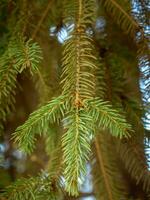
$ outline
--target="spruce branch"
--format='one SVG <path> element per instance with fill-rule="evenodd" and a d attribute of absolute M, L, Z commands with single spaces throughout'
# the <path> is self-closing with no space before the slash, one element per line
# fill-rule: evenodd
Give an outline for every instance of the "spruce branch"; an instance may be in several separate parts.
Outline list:
<path fill-rule="evenodd" d="M 35 42 L 34 43 L 31 39 L 27 41 L 26 41 L 23 39 L 19 45 L 18 51 L 16 53 L 16 58 L 15 56 L 16 62 L 16 66 L 19 70 L 19 74 L 20 73 L 25 69 L 28 68 L 30 70 L 31 74 L 32 74 L 39 70 L 38 69 L 40 63 L 42 59 L 42 54 L 40 46 Z"/>
<path fill-rule="evenodd" d="M 119 112 L 111 106 L 108 102 L 100 100 L 99 98 L 94 98 L 90 100 L 86 100 L 87 109 L 89 113 L 97 123 L 99 127 L 106 129 L 106 130 L 109 129 L 110 133 L 114 136 L 121 138 L 124 136 L 127 137 L 130 135 L 129 132 L 132 131 L 131 127 L 127 122 L 124 116 L 120 114 L 119 113 Z"/>
<path fill-rule="evenodd" d="M 51 98 L 52 92 L 49 86 L 53 81 L 47 72 L 50 83 L 47 85 L 38 68 L 41 58 L 41 51 L 39 46 L 31 40 L 28 41 L 16 36 L 18 29 L 20 33 L 30 35 L 30 27 L 39 19 L 31 37 L 33 40 L 37 39 L 37 35 L 41 29 L 46 31 L 50 26 L 51 42 L 56 44 L 65 29 L 65 32 L 69 26 L 70 30 L 66 33 L 70 35 L 61 46 L 63 46 L 62 61 L 62 68 L 58 66 L 59 62 L 59 56 L 54 57 L 54 67 L 58 67 L 58 75 L 62 72 L 61 78 L 62 92 L 60 96 L 53 99 L 30 115 L 28 119 L 22 126 L 18 127 L 13 137 L 19 148 L 31 154 L 36 144 L 36 135 L 44 135 L 46 144 L 46 152 L 50 158 L 46 166 L 52 176 L 45 181 L 42 176 L 29 179 L 23 179 L 16 182 L 5 192 L 7 200 L 32 200 L 73 199 L 76 197 L 67 197 L 71 195 L 77 196 L 82 198 L 83 193 L 79 192 L 82 180 L 86 171 L 86 164 L 89 159 L 91 152 L 90 144 L 93 140 L 93 158 L 90 164 L 93 171 L 94 182 L 93 186 L 96 192 L 90 193 L 101 199 L 117 200 L 122 198 L 127 199 L 139 199 L 147 193 L 149 193 L 150 185 L 148 168 L 144 154 L 144 144 L 136 144 L 137 140 L 143 142 L 144 132 L 141 121 L 142 114 L 140 111 L 140 105 L 137 105 L 138 110 L 127 102 L 128 98 L 134 94 L 141 100 L 138 84 L 139 78 L 139 69 L 137 63 L 139 62 L 140 67 L 146 66 L 145 70 L 142 71 L 145 82 L 145 100 L 149 94 L 149 84 L 148 79 L 149 75 L 148 62 L 148 44 L 145 38 L 143 30 L 140 26 L 141 22 L 135 21 L 133 17 L 126 10 L 117 0 L 98 0 L 107 11 L 104 15 L 103 10 L 99 9 L 100 15 L 95 19 L 95 10 L 99 5 L 96 0 L 63 0 L 65 10 L 61 8 L 62 4 L 61 0 L 55 1 L 51 0 L 45 1 L 31 2 L 32 6 L 28 6 L 28 0 L 23 0 L 22 4 L 15 2 L 16 8 L 9 8 L 12 2 L 4 2 L 4 9 L 0 7 L 0 25 L 5 29 L 0 31 L 0 35 L 3 44 L 3 34 L 4 36 L 4 46 L 2 43 L 2 52 L 4 48 L 7 51 L 0 57 L 0 123 L 4 121 L 13 108 L 15 100 L 15 92 L 18 74 L 23 72 L 25 69 L 29 69 L 32 74 L 38 71 L 38 75 L 40 80 L 37 86 L 40 90 L 43 100 Z M 117 23 L 122 30 L 132 36 L 134 40 L 139 46 L 139 58 L 135 57 L 134 46 L 131 50 L 127 47 L 131 47 L 130 40 L 126 42 L 126 38 L 120 36 L 120 30 L 109 26 L 109 15 Z M 45 63 L 47 67 L 49 59 L 47 59 L 48 49 L 52 45 L 42 38 L 46 35 L 41 33 L 37 40 L 47 43 L 42 45 L 45 57 Z M 11 9 L 13 23 L 9 22 L 9 17 L 5 16 L 9 23 L 5 27 L 3 20 L 3 15 L 7 9 Z M 5 45 L 5 41 L 9 36 L 9 31 L 12 32 L 12 26 L 18 21 L 15 30 L 13 34 L 14 37 L 6 49 Z M 62 191 L 67 190 L 64 196 L 62 192 L 60 198 L 54 193 L 59 188 L 54 184 L 57 179 Z M 126 139 L 132 130 L 128 122 L 131 124 L 135 132 L 135 144 L 131 144 L 132 138 Z M 95 42 L 100 44 L 96 52 L 94 45 L 93 37 L 97 38 Z M 122 108 L 126 113 L 122 114 L 116 109 L 112 105 Z M 102 57 L 100 66 L 97 58 L 100 50 Z M 50 10 L 50 21 L 48 27 L 45 21 L 49 14 Z M 55 45 L 55 51 L 60 53 L 60 45 Z M 30 18 L 30 23 L 26 23 L 30 16 L 30 12 L 36 14 Z M 121 71 L 124 64 L 125 77 Z M 140 187 L 143 183 L 143 189 L 135 186 L 136 182 Z M 110 60 L 110 71 L 106 66 Z M 96 84 L 97 78 L 99 79 L 99 89 Z M 39 18 L 39 12 L 46 8 Z M 99 132 L 99 136 L 94 134 L 95 130 Z M 106 101 L 107 97 L 113 105 Z M 145 133 L 145 137 L 148 139 L 149 135 Z M 132 8 L 133 2 L 128 3 Z M 118 52 L 116 57 L 113 51 Z M 118 146 L 119 152 L 115 151 Z M 141 145 L 143 151 L 138 147 Z M 117 41 L 114 36 L 118 36 Z M 100 99 L 95 97 L 100 95 Z M 135 189 L 140 188 L 140 192 Z M 58 129 L 58 123 L 61 123 Z M 105 65 L 102 61 L 106 61 Z M 98 74 L 94 74 L 98 70 Z M 134 194 L 136 190 L 138 194 Z M 126 179 L 126 174 L 129 175 Z M 62 17 L 62 10 L 64 13 Z M 127 142 L 122 144 L 123 141 Z"/>
<path fill-rule="evenodd" d="M 125 167 L 131 175 L 132 178 L 136 180 L 136 184 L 142 183 L 143 187 L 143 190 L 148 193 L 150 190 L 150 174 L 148 170 L 148 165 L 147 165 L 145 156 L 143 150 L 141 153 L 141 145 L 137 143 L 134 140 L 133 142 L 131 141 L 128 143 L 120 141 L 118 144 L 118 151 L 120 155 L 120 157 L 125 165 Z"/>
<path fill-rule="evenodd" d="M 64 100 L 64 96 L 60 96 L 52 100 L 45 105 L 40 108 L 31 114 L 26 122 L 22 125 L 18 127 L 13 135 L 13 138 L 17 144 L 18 144 L 19 148 L 28 153 L 30 153 L 33 151 L 35 144 L 35 134 L 40 134 L 44 131 L 48 131 L 49 127 L 49 123 L 52 123 L 59 122 L 62 116 L 64 116 L 64 105 L 65 107 Z"/>
<path fill-rule="evenodd" d="M 92 39 L 86 33 L 86 27 L 93 23 L 93 17 L 92 15 L 93 11 L 94 1 L 87 1 L 79 0 L 76 5 L 75 1 L 72 7 L 78 10 L 73 10 L 75 23 L 75 28 L 70 37 L 65 43 L 63 54 L 62 64 L 63 68 L 61 85 L 63 83 L 63 93 L 70 99 L 71 107 L 70 111 L 67 116 L 64 120 L 64 126 L 67 130 L 63 137 L 62 141 L 64 156 L 64 174 L 66 182 L 66 189 L 69 193 L 69 194 L 77 196 L 79 189 L 79 179 L 84 175 L 85 171 L 85 165 L 89 155 L 90 151 L 90 141 L 88 135 L 92 133 L 93 129 L 92 118 L 86 113 L 85 115 L 84 110 L 83 99 L 87 99 L 93 97 L 95 89 L 94 77 L 93 72 L 96 68 L 96 58 L 93 54 L 93 48 Z M 66 16 L 69 18 L 71 16 Z M 87 121 L 89 125 L 86 124 Z"/>
<path fill-rule="evenodd" d="M 66 93 L 71 93 L 72 96 L 75 96 L 75 104 L 82 99 L 91 97 L 94 95 L 95 87 L 94 76 L 92 73 L 96 68 L 96 63 L 95 65 L 96 58 L 92 53 L 92 39 L 82 33 L 79 36 L 79 33 L 74 33 L 72 37 L 67 41 L 66 42 L 64 48 L 64 54 L 65 54 L 62 61 L 63 70 L 61 83 L 63 84 L 63 92 Z"/>
<path fill-rule="evenodd" d="M 95 1 L 91 0 L 92 1 L 83 1 L 81 0 L 77 2 L 72 1 L 69 3 L 69 9 L 71 5 L 76 8 L 71 10 L 74 12 L 75 27 L 69 38 L 65 43 L 63 52 L 62 65 L 63 69 L 62 76 L 61 75 L 62 80 L 61 82 L 63 85 L 63 93 L 68 93 L 73 96 L 75 105 L 76 104 L 80 104 L 82 101 L 82 99 L 88 98 L 93 96 L 94 94 L 95 89 L 94 72 L 96 68 L 97 60 L 97 59 L 93 53 L 94 49 L 93 42 L 92 38 L 86 33 L 86 28 L 87 28 L 93 24 L 94 9 Z M 70 15 L 69 15 L 65 17 L 69 20 L 70 19 Z M 68 10 L 68 7 L 65 9 Z"/>
<path fill-rule="evenodd" d="M 38 176 L 29 178 L 25 178 L 19 179 L 11 185 L 6 188 L 5 192 L 0 195 L 0 197 L 6 197 L 7 199 L 8 200 L 40 200 L 44 198 L 45 198 L 48 200 L 54 200 L 59 199 L 59 188 L 57 188 L 57 192 L 53 185 L 53 178 L 50 173 L 49 175 L 47 172 L 43 172 Z"/>
<path fill-rule="evenodd" d="M 25 41 L 24 38 L 19 37 L 19 39 L 12 38 L 10 41 L 7 49 L 0 59 L 0 104 L 1 106 L 0 111 L 0 115 L 1 123 L 6 120 L 6 117 L 8 113 L 10 113 L 13 108 L 15 101 L 15 93 L 17 78 L 18 73 L 21 73 L 24 69 L 29 68 L 32 74 L 36 71 L 38 70 L 38 66 L 42 58 L 41 55 L 41 50 L 37 43 L 33 43 L 31 40 Z M 2 128 L 2 123 L 1 126 Z"/>
<path fill-rule="evenodd" d="M 97 59 L 94 53 L 93 38 L 88 34 L 87 30 L 92 24 L 95 4 L 95 0 L 78 0 L 78 2 L 70 2 L 70 5 L 76 5 L 71 7 L 74 13 L 75 26 L 73 31 L 64 45 L 62 63 L 63 70 L 62 71 L 62 95 L 54 99 L 31 114 L 26 122 L 22 126 L 18 127 L 14 135 L 15 142 L 18 142 L 20 148 L 29 153 L 31 153 L 35 145 L 35 134 L 39 134 L 49 129 L 49 123 L 53 123 L 57 122 L 60 123 L 60 119 L 63 119 L 63 124 L 65 132 L 62 138 L 64 168 L 65 186 L 67 192 L 72 195 L 77 196 L 80 187 L 79 180 L 81 180 L 86 170 L 85 166 L 90 154 L 90 144 L 95 128 L 96 122 L 102 128 L 109 129 L 112 134 L 118 137 L 128 136 L 128 130 L 130 130 L 130 126 L 126 122 L 125 118 L 122 116 L 106 102 L 104 102 L 97 98 L 94 98 L 95 94 L 95 77 L 94 72 L 97 65 Z"/>
<path fill-rule="evenodd" d="M 69 193 L 69 194 L 77 196 L 78 195 L 79 187 L 79 180 L 81 180 L 86 171 L 86 163 L 88 159 L 90 151 L 90 136 L 92 133 L 92 118 L 85 113 L 81 110 L 77 110 L 69 114 L 64 120 L 65 125 L 64 125 L 67 130 L 62 139 L 62 143 L 64 152 L 64 163 L 65 167 L 64 174 L 65 179 L 66 189 Z"/>
<path fill-rule="evenodd" d="M 132 16 L 127 13 L 124 8 L 119 5 L 119 3 L 114 0 L 100 0 L 100 3 L 105 7 L 107 11 L 109 11 L 112 16 L 113 16 L 115 21 L 122 27 L 124 31 L 130 34 L 132 35 L 130 36 L 135 36 L 135 34 L 138 30 L 141 34 L 143 39 L 144 35 L 144 31 L 143 30 Z"/>

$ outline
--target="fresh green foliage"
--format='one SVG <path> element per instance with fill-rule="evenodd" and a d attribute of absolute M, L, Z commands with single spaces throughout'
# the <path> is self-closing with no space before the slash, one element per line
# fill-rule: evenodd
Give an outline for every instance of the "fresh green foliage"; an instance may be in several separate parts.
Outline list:
<path fill-rule="evenodd" d="M 49 123 L 52 123 L 59 122 L 61 116 L 64 116 L 64 100 L 65 100 L 64 96 L 59 96 L 61 97 L 56 98 L 53 100 L 52 100 L 45 105 L 40 108 L 31 114 L 28 120 L 22 126 L 18 127 L 14 135 L 15 142 L 17 142 L 20 148 L 26 152 L 30 153 L 33 151 L 35 144 L 35 134 L 41 134 L 41 132 L 47 132 L 47 131 L 49 127 Z"/>
<path fill-rule="evenodd" d="M 86 163 L 88 159 L 90 151 L 90 134 L 91 136 L 93 130 L 92 127 L 93 127 L 92 118 L 86 114 L 83 110 L 75 110 L 67 116 L 64 120 L 64 125 L 67 130 L 67 131 L 64 135 L 62 141 L 64 153 L 64 157 L 65 171 L 64 171 L 66 190 L 70 193 L 68 194 L 78 195 L 79 187 L 79 179 L 83 178 L 83 175 L 85 175 Z"/>
<path fill-rule="evenodd" d="M 12 46 L 12 51 L 14 51 L 15 55 L 16 65 L 19 70 L 19 74 L 20 73 L 25 69 L 28 68 L 32 74 L 38 70 L 39 65 L 42 58 L 42 54 L 41 49 L 38 44 L 34 42 L 31 40 L 25 41 L 25 39 L 19 39 L 22 41 L 19 41 L 19 45 L 18 47 Z"/>
<path fill-rule="evenodd" d="M 79 34 L 75 31 L 70 39 L 68 39 L 65 43 L 63 54 L 62 64 L 63 68 L 62 79 L 61 83 L 63 84 L 63 92 L 69 94 L 67 95 L 72 95 L 72 99 L 74 96 L 78 94 L 82 100 L 94 96 L 95 87 L 94 74 L 92 73 L 96 68 L 96 58 L 93 54 L 92 51 L 93 53 L 94 47 L 93 49 L 92 39 L 89 37 L 84 33 Z"/>
<path fill-rule="evenodd" d="M 4 6 L 0 7 L 0 36 L 2 40 L 0 47 L 0 126 L 3 129 L 3 124 L 7 123 L 7 117 L 11 121 L 18 118 L 25 119 L 38 101 L 38 108 L 30 114 L 24 124 L 19 126 L 12 136 L 15 145 L 10 144 L 10 148 L 18 148 L 26 153 L 47 171 L 35 177 L 20 179 L 8 187 L 2 196 L 8 200 L 22 200 L 33 199 L 37 200 L 48 199 L 63 200 L 82 197 L 82 186 L 87 169 L 87 165 L 91 167 L 92 179 L 94 196 L 98 199 L 108 200 L 133 199 L 143 200 L 149 195 L 150 187 L 150 179 L 143 141 L 149 139 L 148 130 L 145 134 L 142 119 L 147 106 L 145 100 L 148 96 L 148 86 L 146 86 L 144 101 L 140 92 L 139 83 L 141 73 L 139 69 L 143 64 L 147 66 L 148 50 L 148 44 L 138 19 L 135 20 L 132 8 L 134 1 L 106 0 L 79 0 L 33 1 L 29 4 L 27 0 L 5 1 Z M 36 92 L 32 94 L 33 100 L 27 100 L 31 107 L 27 105 L 27 113 L 23 113 L 24 109 L 18 110 L 11 118 L 9 114 L 13 111 L 16 99 L 15 94 L 18 89 L 19 78 L 29 76 L 29 70 L 31 75 L 35 77 L 32 83 L 35 87 Z M 149 85 L 147 67 L 143 72 L 142 81 Z M 30 82 L 21 85 L 28 87 L 23 97 L 30 96 Z M 6 128 L 6 139 L 11 131 Z M 9 13 L 12 17 L 3 16 L 3 13 Z M 40 161 L 41 152 L 47 153 L 43 157 Z M 27 159 L 27 165 L 32 165 L 30 159 Z M 6 21 L 6 26 L 1 22 Z M 12 28 L 15 23 L 17 28 Z M 44 142 L 45 148 L 41 147 Z M 21 103 L 26 104 L 26 101 Z"/>
<path fill-rule="evenodd" d="M 16 181 L 15 183 L 8 187 L 4 195 L 8 200 L 29 200 L 42 200 L 43 198 L 47 200 L 55 200 L 59 199 L 58 190 L 58 188 L 56 192 L 56 188 L 53 187 L 57 187 L 52 184 L 52 179 L 50 175 L 45 172 L 45 174 L 43 173 L 36 177 L 29 178 L 27 179 L 23 178 Z"/>
<path fill-rule="evenodd" d="M 66 190 L 73 195 L 77 195 L 79 190 L 78 181 L 82 177 L 85 172 L 85 167 L 89 156 L 90 148 L 90 142 L 89 135 L 94 131 L 96 123 L 101 127 L 107 129 L 108 127 L 112 134 L 118 137 L 129 136 L 128 131 L 132 129 L 126 122 L 125 118 L 119 114 L 116 110 L 111 108 L 107 103 L 97 99 L 91 99 L 95 96 L 94 70 L 96 67 L 96 62 L 97 60 L 93 53 L 94 45 L 93 47 L 92 38 L 85 32 L 89 25 L 93 22 L 93 18 L 92 14 L 87 16 L 87 13 L 82 12 L 84 6 L 93 12 L 93 5 L 94 1 L 88 3 L 86 0 L 83 4 L 79 1 L 75 27 L 74 31 L 71 33 L 70 38 L 66 41 L 63 53 L 62 64 L 63 69 L 61 82 L 63 91 L 61 96 L 51 101 L 47 104 L 31 114 L 29 118 L 24 125 L 18 127 L 14 134 L 15 142 L 17 142 L 20 148 L 29 153 L 32 152 L 35 142 L 35 134 L 38 133 L 45 132 L 49 127 L 49 123 L 54 123 L 61 118 L 64 118 L 63 123 L 64 127 L 68 131 L 64 134 L 62 142 L 64 154 L 64 175 L 66 182 Z M 71 146 L 74 146 L 71 151 L 70 148 Z M 68 102 L 66 105 L 65 101 Z"/>
<path fill-rule="evenodd" d="M 1 81 L 0 88 L 0 106 L 1 104 L 0 111 L 0 118 L 2 121 L 6 121 L 7 114 L 10 113 L 11 110 L 14 106 L 15 100 L 14 95 L 15 97 L 15 93 L 17 78 L 17 74 L 21 73 L 23 70 L 28 68 L 32 74 L 36 71 L 38 70 L 38 66 L 42 57 L 41 56 L 41 50 L 37 43 L 34 43 L 30 40 L 26 41 L 23 38 L 19 37 L 19 39 L 12 38 L 9 43 L 7 49 L 1 57 L 0 60 L 0 83 Z M 0 125 L 2 128 L 2 125 L 0 121 Z"/>
<path fill-rule="evenodd" d="M 113 109 L 111 105 L 107 102 L 105 102 L 99 99 L 100 98 L 96 98 L 94 99 L 86 101 L 89 108 L 88 112 L 95 121 L 99 127 L 106 129 L 109 129 L 112 135 L 115 136 L 122 138 L 124 136 L 128 137 L 129 135 L 129 131 L 131 131 L 131 126 L 128 124 L 127 124 L 126 120 L 117 110 Z"/>

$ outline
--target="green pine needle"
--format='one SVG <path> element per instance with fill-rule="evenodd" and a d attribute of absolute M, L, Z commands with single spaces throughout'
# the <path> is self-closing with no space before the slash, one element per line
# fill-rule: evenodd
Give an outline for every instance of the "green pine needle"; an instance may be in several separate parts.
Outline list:
<path fill-rule="evenodd" d="M 87 109 L 88 111 L 100 128 L 109 129 L 109 130 L 112 135 L 120 138 L 125 137 L 129 137 L 131 130 L 132 132 L 131 125 L 128 124 L 124 116 L 122 115 L 107 102 L 103 101 L 98 98 L 93 98 L 95 99 L 88 100 L 86 101 Z"/>
<path fill-rule="evenodd" d="M 83 110 L 76 110 L 68 115 L 64 120 L 64 126 L 67 130 L 62 139 L 62 143 L 64 154 L 64 173 L 66 189 L 69 193 L 69 194 L 77 196 L 78 194 L 80 183 L 79 183 L 85 174 L 86 170 L 86 163 L 89 157 L 90 151 L 90 136 L 93 132 L 92 127 L 92 118 L 86 114 Z"/>
<path fill-rule="evenodd" d="M 18 127 L 13 135 L 13 138 L 17 144 L 18 144 L 19 148 L 28 153 L 31 153 L 33 150 L 35 146 L 35 140 L 36 142 L 35 136 L 36 134 L 40 134 L 43 132 L 47 132 L 49 129 L 49 123 L 52 123 L 59 122 L 62 116 L 64 116 L 64 96 L 60 96 L 60 97 L 54 99 L 49 102 L 45 105 L 40 108 L 31 114 L 26 122 L 22 125 Z"/>

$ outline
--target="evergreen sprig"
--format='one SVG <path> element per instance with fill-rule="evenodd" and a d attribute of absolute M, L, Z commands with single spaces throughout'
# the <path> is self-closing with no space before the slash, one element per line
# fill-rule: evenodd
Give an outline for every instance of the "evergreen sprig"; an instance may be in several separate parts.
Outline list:
<path fill-rule="evenodd" d="M 28 7 L 28 0 L 18 1 L 10 1 L 2 0 L 0 8 L 0 52 L 5 52 L 0 59 L 0 127 L 14 107 L 15 98 L 15 89 L 17 89 L 17 75 L 27 69 L 33 74 L 37 72 L 41 57 L 40 47 L 35 42 L 18 37 L 18 32 L 22 35 L 26 35 L 34 40 L 38 40 L 42 45 L 44 53 L 44 61 L 39 79 L 36 90 L 40 91 L 40 103 L 50 101 L 32 113 L 24 124 L 17 128 L 13 138 L 22 150 L 31 154 L 36 144 L 36 136 L 44 134 L 45 140 L 46 152 L 50 158 L 46 165 L 51 174 L 50 179 L 48 174 L 29 179 L 22 179 L 16 182 L 6 190 L 5 196 L 7 200 L 48 199 L 73 199 L 61 193 L 61 197 L 57 197 L 55 191 L 59 188 L 54 184 L 57 179 L 62 190 L 65 188 L 69 195 L 78 195 L 88 162 L 93 171 L 93 180 L 94 194 L 98 199 L 111 200 L 126 199 L 126 200 L 146 198 L 150 190 L 150 180 L 146 158 L 144 152 L 144 137 L 148 140 L 150 136 L 147 131 L 145 134 L 142 122 L 144 109 L 148 108 L 146 104 L 149 97 L 149 74 L 148 41 L 145 36 L 142 25 L 147 29 L 147 22 L 142 19 L 149 15 L 145 9 L 147 0 L 128 1 L 110 0 L 81 0 L 31 1 Z M 63 44 L 62 67 L 58 67 L 61 45 L 59 38 L 65 30 L 69 36 Z M 141 107 L 142 98 L 139 90 L 140 70 L 142 71 L 142 86 L 145 81 L 143 110 Z M 51 64 L 56 71 L 61 73 L 61 87 L 55 87 L 57 81 L 52 78 L 54 72 L 51 68 Z M 6 48 L 9 35 L 14 35 Z M 95 17 L 95 11 L 98 6 L 99 16 Z M 45 72 L 48 78 L 46 82 L 42 76 Z M 140 20 L 135 16 L 134 12 L 139 12 Z M 92 147 L 93 159 L 89 160 L 91 152 L 91 143 Z M 122 36 L 120 28 L 127 34 Z M 129 101 L 137 99 L 137 104 Z M 119 30 L 112 25 L 118 24 Z M 50 29 L 50 35 L 44 31 Z M 102 57 L 99 63 L 99 52 Z M 134 49 L 138 51 L 138 58 Z M 10 16 L 5 13 L 9 10 Z M 126 138 L 132 133 L 131 138 Z M 62 93 L 58 96 L 60 89 Z M 56 94 L 57 98 L 52 98 Z"/>
<path fill-rule="evenodd" d="M 131 131 L 131 127 L 127 122 L 125 118 L 115 109 L 107 102 L 102 100 L 98 98 L 93 98 L 95 99 L 88 100 L 86 101 L 87 105 L 87 108 L 89 113 L 95 121 L 99 127 L 106 129 L 109 129 L 112 135 L 117 137 L 122 138 L 123 136 L 127 137 L 130 135 L 129 131 Z"/>
<path fill-rule="evenodd" d="M 62 62 L 63 71 L 62 74 L 62 79 L 61 83 L 63 84 L 63 93 L 67 93 L 76 99 L 75 100 L 76 105 L 81 99 L 85 99 L 93 96 L 95 89 L 94 71 L 96 70 L 97 59 L 93 52 L 94 52 L 93 40 L 88 32 L 88 28 L 93 25 L 94 12 L 95 8 L 94 10 L 95 0 L 88 1 L 86 0 L 82 1 L 82 0 L 77 2 L 75 1 L 68 2 L 68 5 L 66 9 L 67 14 L 68 6 L 72 6 L 72 11 L 74 14 L 75 27 L 69 38 L 65 43 L 64 46 Z M 70 15 L 66 15 L 66 20 L 70 20 Z"/>
<path fill-rule="evenodd" d="M 148 165 L 147 165 L 145 156 L 140 144 L 131 140 L 129 143 L 124 142 L 124 143 L 120 141 L 118 145 L 118 151 L 122 160 L 125 165 L 125 167 L 128 171 L 131 174 L 132 178 L 136 180 L 136 184 L 142 183 L 143 189 L 147 194 L 150 190 L 150 174 L 148 170 Z"/>
<path fill-rule="evenodd" d="M 40 108 L 31 114 L 28 119 L 23 125 L 18 127 L 15 132 L 13 137 L 15 141 L 16 143 L 17 141 L 19 148 L 28 153 L 31 153 L 33 150 L 35 146 L 35 136 L 36 134 L 40 134 L 43 132 L 47 132 L 47 131 L 49 128 L 49 123 L 53 123 L 61 121 L 60 120 L 64 115 L 64 111 L 65 105 L 64 100 L 65 100 L 64 96 L 59 96 L 59 97 L 52 100 L 45 105 Z"/>
<path fill-rule="evenodd" d="M 62 142 L 64 153 L 64 162 L 65 168 L 64 172 L 66 189 L 69 193 L 70 194 L 74 195 L 78 195 L 79 187 L 80 189 L 80 184 L 79 184 L 84 175 L 85 175 L 86 163 L 88 159 L 90 152 L 90 135 L 91 135 L 93 131 L 93 127 L 92 118 L 86 113 L 84 113 L 84 110 L 75 110 L 67 116 L 64 120 L 64 126 L 67 130 L 65 134 L 63 135 Z"/>
<path fill-rule="evenodd" d="M 28 68 L 30 71 L 33 76 L 33 73 L 37 71 L 40 63 L 42 59 L 42 54 L 40 46 L 35 42 L 34 43 L 31 39 L 27 41 L 24 40 L 26 39 L 21 39 L 19 42 L 17 49 L 17 52 L 15 54 L 16 66 L 19 70 L 19 74 L 20 73 L 25 69 Z M 12 46 L 12 50 L 14 47 L 15 46 Z"/>
<path fill-rule="evenodd" d="M 46 172 L 42 173 L 39 176 L 35 177 L 18 179 L 18 180 L 8 187 L 7 188 L 3 194 L 1 194 L 1 197 L 6 197 L 7 199 L 8 200 L 40 200 L 44 199 L 51 200 L 55 200 L 59 199 L 59 189 L 56 190 L 56 186 L 53 185 L 53 180 L 51 176 L 51 175 Z"/>
<path fill-rule="evenodd" d="M 22 72 L 24 69 L 29 68 L 32 74 L 37 70 L 42 57 L 41 56 L 41 50 L 38 44 L 37 43 L 33 43 L 31 40 L 25 41 L 24 38 L 19 37 L 19 39 L 12 38 L 9 43 L 7 49 L 0 59 L 0 106 L 1 104 L 0 111 L 0 118 L 1 120 L 0 125 L 2 128 L 2 122 L 6 120 L 7 113 L 8 115 L 14 106 L 15 100 L 15 93 L 17 78 L 17 74 Z"/>
<path fill-rule="evenodd" d="M 115 0 L 100 0 L 101 5 L 105 8 L 114 19 L 114 21 L 118 23 L 118 24 L 125 32 L 129 34 L 133 37 L 134 37 L 137 32 L 140 32 L 143 38 L 144 34 L 144 33 L 142 29 L 138 23 L 137 22 L 132 15 L 128 14 L 124 8 Z"/>
<path fill-rule="evenodd" d="M 96 65 L 95 63 L 97 59 L 96 58 L 92 53 L 93 52 L 93 48 L 92 39 L 84 34 L 85 33 L 78 34 L 80 33 L 74 33 L 72 37 L 67 41 L 66 42 L 64 48 L 62 64 L 63 68 L 62 79 L 61 83 L 63 84 L 63 92 L 68 94 L 68 93 L 73 96 L 78 95 L 83 99 L 91 97 L 94 95 L 95 87 L 94 88 L 95 85 L 94 76 L 92 72 L 96 69 Z"/>
<path fill-rule="evenodd" d="M 64 119 L 62 123 L 65 131 L 62 140 L 64 166 L 64 177 L 66 182 L 65 186 L 69 194 L 77 196 L 80 186 L 79 182 L 85 173 L 86 167 L 86 163 L 89 157 L 90 151 L 90 145 L 95 129 L 96 123 L 102 128 L 109 129 L 112 135 L 119 137 L 128 136 L 131 129 L 130 125 L 128 125 L 124 117 L 121 115 L 106 102 L 94 97 L 95 97 L 95 72 L 97 64 L 97 59 L 94 53 L 94 49 L 93 40 L 89 33 L 89 29 L 93 22 L 93 13 L 95 5 L 95 1 L 91 0 L 79 0 L 78 3 L 74 1 L 76 7 L 72 6 L 73 12 L 77 7 L 77 12 L 74 18 L 75 26 L 73 31 L 65 43 L 64 48 L 62 62 L 63 71 L 62 74 L 62 94 L 34 112 L 30 115 L 28 120 L 22 126 L 18 127 L 14 135 L 15 142 L 18 142 L 20 148 L 29 153 L 31 153 L 35 145 L 35 134 L 41 134 L 44 130 L 44 132 L 49 129 L 49 123 L 60 122 L 60 119 Z"/>

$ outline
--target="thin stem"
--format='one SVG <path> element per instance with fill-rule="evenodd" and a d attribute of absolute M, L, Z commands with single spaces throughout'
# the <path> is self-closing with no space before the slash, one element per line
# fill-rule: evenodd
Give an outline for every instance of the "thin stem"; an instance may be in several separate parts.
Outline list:
<path fill-rule="evenodd" d="M 48 13 L 51 7 L 52 0 L 50 0 L 45 10 L 45 11 L 41 17 L 39 22 L 36 27 L 36 28 L 33 33 L 31 37 L 33 38 L 31 39 L 35 39 L 36 36 L 40 28 Z"/>
<path fill-rule="evenodd" d="M 109 182 L 107 174 L 105 170 L 104 162 L 103 159 L 101 151 L 100 146 L 97 139 L 95 137 L 95 142 L 94 140 L 95 143 L 96 151 L 99 164 L 103 175 L 105 185 L 108 195 L 108 200 L 113 200 L 112 193 Z"/>

